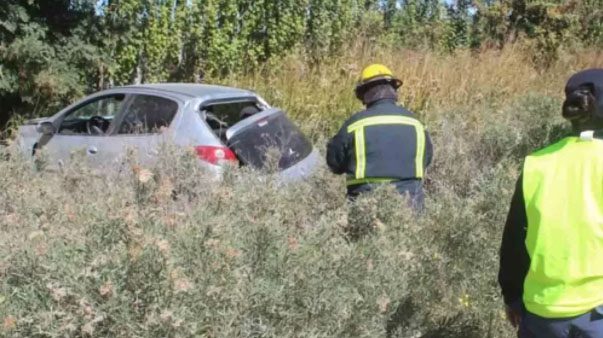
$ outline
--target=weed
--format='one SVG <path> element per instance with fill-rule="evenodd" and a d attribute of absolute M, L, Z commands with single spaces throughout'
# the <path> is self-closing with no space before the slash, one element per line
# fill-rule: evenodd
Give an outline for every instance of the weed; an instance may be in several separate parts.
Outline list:
<path fill-rule="evenodd" d="M 11 147 L 0 147 L 0 303 L 1 335 L 12 337 L 192 337 L 512 337 L 511 328 L 505 323 L 496 278 L 500 238 L 510 196 L 524 155 L 568 132 L 558 113 L 562 84 L 572 70 L 596 62 L 584 56 L 567 56 L 551 66 L 551 73 L 539 74 L 524 63 L 514 48 L 475 56 L 461 52 L 449 57 L 430 53 L 380 53 L 378 60 L 391 66 L 405 82 L 401 102 L 418 111 L 432 134 L 436 152 L 433 166 L 426 172 L 426 212 L 418 219 L 405 207 L 406 203 L 391 189 L 383 188 L 365 196 L 353 207 L 346 202 L 343 178 L 332 175 L 323 167 L 307 182 L 283 186 L 249 168 L 227 168 L 223 180 L 219 183 L 197 166 L 193 154 L 166 146 L 156 164 L 145 165 L 124 159 L 122 170 L 101 175 L 76 158 L 58 172 L 51 172 L 41 165 L 37 171 Z M 319 70 L 306 69 L 294 58 L 285 61 L 269 79 L 260 74 L 224 80 L 230 84 L 251 85 L 273 103 L 289 111 L 323 150 L 326 139 L 351 112 L 360 108 L 352 93 L 355 72 L 374 58 L 353 58 L 351 54 Z M 359 225 L 357 240 L 348 241 L 349 223 Z"/>

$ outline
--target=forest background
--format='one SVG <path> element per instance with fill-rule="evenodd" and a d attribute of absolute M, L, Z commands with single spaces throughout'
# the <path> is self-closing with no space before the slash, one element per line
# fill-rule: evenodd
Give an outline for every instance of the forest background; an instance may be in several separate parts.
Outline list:
<path fill-rule="evenodd" d="M 286 64 L 282 59 L 293 57 L 311 72 L 320 72 L 326 68 L 342 67 L 349 77 L 354 77 L 365 60 L 376 60 L 379 54 L 395 54 L 405 50 L 449 55 L 468 50 L 475 54 L 519 45 L 526 50 L 523 57 L 536 68 L 545 72 L 564 52 L 570 53 L 581 48 L 599 49 L 603 43 L 603 4 L 600 0 L 568 1 L 470 0 L 450 1 L 428 0 L 279 0 L 7 0 L 0 3 L 0 126 L 6 124 L 11 117 L 47 115 L 84 94 L 112 86 L 148 82 L 228 82 L 225 78 L 243 78 L 260 74 L 268 81 L 275 78 Z"/>

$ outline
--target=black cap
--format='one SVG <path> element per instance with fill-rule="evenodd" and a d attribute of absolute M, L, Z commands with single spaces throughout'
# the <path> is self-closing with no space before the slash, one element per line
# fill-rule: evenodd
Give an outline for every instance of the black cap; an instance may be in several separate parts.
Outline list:
<path fill-rule="evenodd" d="M 245 118 L 255 114 L 259 112 L 261 110 L 254 106 L 250 105 L 245 107 L 240 111 L 240 118 Z"/>
<path fill-rule="evenodd" d="M 596 115 L 603 116 L 603 69 L 597 68 L 599 69 L 589 69 L 581 71 L 571 76 L 567 83 L 565 88 L 565 92 L 566 96 L 568 96 L 580 87 L 587 85 L 592 87 L 594 96 L 596 101 L 596 106 L 597 110 L 595 113 Z"/>

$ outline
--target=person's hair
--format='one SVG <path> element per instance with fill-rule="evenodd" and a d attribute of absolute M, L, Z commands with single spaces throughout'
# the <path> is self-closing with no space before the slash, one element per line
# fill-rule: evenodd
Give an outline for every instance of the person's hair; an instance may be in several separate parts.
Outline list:
<path fill-rule="evenodd" d="M 248 105 L 250 106 L 246 106 L 240 111 L 240 115 L 239 113 L 241 119 L 251 116 L 261 111 L 260 110 L 260 109 L 253 105 Z"/>
<path fill-rule="evenodd" d="M 566 99 L 563 104 L 562 111 L 562 116 L 571 121 L 577 121 L 575 120 L 586 121 L 595 118 L 596 106 L 597 102 L 593 92 L 594 90 L 593 86 L 586 84 L 587 85 L 582 85 L 566 95 Z"/>
<path fill-rule="evenodd" d="M 386 82 L 380 82 L 374 84 L 368 85 L 359 93 L 363 103 L 367 105 L 373 102 L 383 99 L 389 99 L 398 100 L 397 90 L 390 84 Z"/>

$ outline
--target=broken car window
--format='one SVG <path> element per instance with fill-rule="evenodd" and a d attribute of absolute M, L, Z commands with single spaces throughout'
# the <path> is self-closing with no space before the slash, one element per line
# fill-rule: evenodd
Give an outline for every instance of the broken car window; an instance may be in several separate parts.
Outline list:
<path fill-rule="evenodd" d="M 251 115 L 260 111 L 261 109 L 255 100 L 247 100 L 245 101 L 229 102 L 210 104 L 202 108 L 204 110 L 229 126 L 236 124 L 239 121 Z"/>
<path fill-rule="evenodd" d="M 261 109 L 256 100 L 241 100 L 239 101 L 214 103 L 203 107 L 202 109 L 205 113 L 205 120 L 214 132 L 221 140 L 225 141 L 225 132 L 229 127 L 250 116 L 261 111 Z"/>

